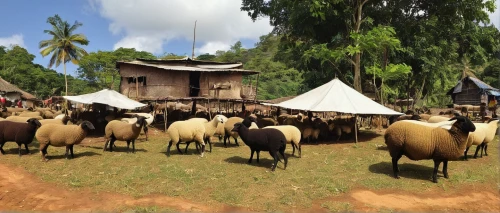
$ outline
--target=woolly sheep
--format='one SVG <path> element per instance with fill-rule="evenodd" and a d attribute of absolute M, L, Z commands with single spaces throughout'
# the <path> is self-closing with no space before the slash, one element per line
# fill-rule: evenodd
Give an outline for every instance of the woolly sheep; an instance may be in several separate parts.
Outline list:
<path fill-rule="evenodd" d="M 171 124 L 167 130 L 170 140 L 167 147 L 167 156 L 170 156 L 170 149 L 172 145 L 176 145 L 178 152 L 182 154 L 182 152 L 179 147 L 179 142 L 189 142 L 194 141 L 202 145 L 201 157 L 203 157 L 205 149 L 204 136 L 205 132 L 205 128 L 204 124 L 198 121 L 187 120 L 185 121 L 177 121 Z"/>
<path fill-rule="evenodd" d="M 205 129 L 204 139 L 205 143 L 208 143 L 210 147 L 210 152 L 212 152 L 212 144 L 210 140 L 210 139 L 215 133 L 219 124 L 223 124 L 227 119 L 228 118 L 223 115 L 215 115 L 213 119 L 209 122 L 209 121 L 203 118 L 194 118 L 188 119 L 194 121 L 198 121 L 202 123 L 204 125 Z M 187 142 L 185 150 L 186 154 L 187 153 L 187 149 L 190 143 L 191 142 Z"/>
<path fill-rule="evenodd" d="M 250 147 L 251 151 L 251 155 L 248 163 L 252 162 L 254 152 L 257 152 L 257 162 L 259 162 L 259 157 L 260 151 L 269 151 L 270 155 L 273 157 L 274 161 L 271 171 L 274 171 L 277 165 L 279 158 L 278 151 L 284 159 L 284 169 L 286 169 L 288 160 L 284 153 L 286 146 L 286 138 L 284 134 L 279 130 L 270 128 L 260 129 L 249 129 L 242 123 L 236 123 L 231 131 L 237 132 L 242 139 L 245 144 Z"/>
<path fill-rule="evenodd" d="M 300 159 L 301 157 L 301 146 L 300 142 L 301 138 L 301 134 L 300 130 L 296 127 L 291 125 L 282 125 L 278 126 L 270 126 L 264 127 L 264 129 L 269 128 L 277 129 L 279 130 L 285 135 L 286 141 L 292 145 L 293 149 L 292 155 L 294 155 L 295 151 L 296 147 L 297 148 L 299 156 Z"/>
<path fill-rule="evenodd" d="M 68 116 L 64 116 L 63 119 L 46 119 L 40 120 L 40 123 L 43 125 L 51 123 L 52 124 L 66 125 L 68 123 L 69 119 L 69 117 Z"/>
<path fill-rule="evenodd" d="M 440 163 L 443 162 L 443 173 L 445 178 L 448 178 L 447 165 L 449 160 L 455 160 L 459 158 L 465 149 L 469 132 L 474 132 L 476 128 L 472 122 L 467 118 L 462 116 L 458 116 L 450 120 L 456 120 L 449 130 L 437 127 L 429 127 L 411 123 L 403 122 L 396 122 L 387 129 L 384 137 L 392 159 L 393 170 L 395 178 L 399 178 L 399 169 L 397 164 L 399 159 L 404 155 L 412 160 L 433 159 L 434 161 L 433 182 L 437 183 L 437 173 Z"/>
<path fill-rule="evenodd" d="M 230 142 L 229 138 L 232 137 L 234 138 L 236 144 L 239 146 L 238 141 L 237 143 L 238 133 L 236 132 L 230 131 L 234 128 L 234 124 L 238 123 L 243 121 L 243 118 L 237 117 L 230 117 L 224 125 L 225 134 L 224 135 L 224 147 L 227 147 L 226 143 L 226 139 L 227 139 L 229 144 Z"/>
<path fill-rule="evenodd" d="M 114 120 L 108 123 L 105 128 L 105 135 L 104 137 L 106 141 L 104 147 L 104 151 L 106 151 L 107 146 L 109 142 L 109 150 L 111 153 L 114 144 L 116 140 L 125 141 L 127 142 L 127 154 L 130 148 L 130 143 L 132 143 L 132 152 L 135 153 L 135 141 L 139 135 L 140 132 L 146 122 L 144 116 L 138 116 L 135 124 L 130 124 L 123 122 Z"/>
<path fill-rule="evenodd" d="M 71 154 L 71 158 L 74 158 L 73 150 L 73 146 L 80 143 L 86 136 L 90 130 L 94 130 L 95 128 L 92 123 L 88 121 L 84 121 L 79 125 L 68 125 L 46 124 L 41 126 L 35 135 L 40 144 L 39 148 L 43 161 L 47 161 L 46 157 L 47 153 L 47 149 L 49 145 L 53 146 L 58 147 L 66 146 L 66 151 L 65 155 L 68 160 L 69 158 L 69 153 Z"/>
<path fill-rule="evenodd" d="M 143 126 L 144 133 L 146 138 L 146 141 L 148 141 L 148 128 L 147 126 L 151 124 L 153 122 L 154 118 L 153 116 L 147 113 L 134 113 L 131 118 L 121 118 L 121 121 L 124 121 L 130 124 L 133 124 L 137 122 L 137 118 L 138 116 L 142 116 L 146 118 L 145 120 L 146 122 Z"/>
<path fill-rule="evenodd" d="M 10 116 L 5 119 L 5 120 L 17 122 L 21 122 L 24 123 L 28 121 L 29 119 L 34 118 L 38 120 L 43 120 L 43 118 L 39 116 L 33 117 L 24 117 L 14 116 Z"/>
<path fill-rule="evenodd" d="M 29 154 L 28 144 L 32 142 L 36 132 L 37 128 L 41 126 L 40 122 L 37 119 L 29 118 L 26 123 L 22 123 L 11 121 L 0 121 L 0 154 L 6 154 L 2 148 L 6 141 L 12 141 L 17 143 L 19 151 L 19 156 L 21 156 L 21 144 L 24 144 L 27 153 Z"/>
<path fill-rule="evenodd" d="M 477 155 L 480 148 L 481 150 L 481 156 L 482 158 L 483 149 L 486 157 L 487 156 L 489 155 L 487 153 L 488 143 L 492 142 L 495 136 L 497 131 L 498 125 L 499 120 L 495 118 L 495 119 L 490 120 L 488 123 L 476 123 L 475 126 L 484 130 L 485 134 L 484 142 L 479 146 L 478 145 L 475 153 L 474 158 L 477 158 Z"/>
<path fill-rule="evenodd" d="M 41 113 L 39 112 L 33 112 L 25 111 L 21 113 L 17 116 L 22 117 L 34 117 L 41 116 Z"/>

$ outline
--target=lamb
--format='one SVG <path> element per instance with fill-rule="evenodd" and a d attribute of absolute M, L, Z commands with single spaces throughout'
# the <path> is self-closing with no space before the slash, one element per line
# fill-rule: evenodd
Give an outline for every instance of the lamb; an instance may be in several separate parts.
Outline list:
<path fill-rule="evenodd" d="M 105 137 L 104 135 L 106 141 L 103 149 L 105 152 L 109 141 L 109 151 L 112 152 L 113 145 L 116 140 L 125 141 L 127 142 L 127 154 L 130 148 L 130 143 L 132 143 L 132 152 L 135 153 L 135 141 L 138 137 L 143 126 L 146 122 L 145 120 L 146 118 L 142 116 L 138 116 L 135 124 L 130 124 L 123 122 L 114 120 L 108 123 L 105 128 Z"/>
<path fill-rule="evenodd" d="M 73 146 L 79 144 L 85 138 L 89 131 L 95 129 L 94 125 L 88 121 L 84 121 L 79 125 L 69 125 L 47 124 L 41 126 L 35 135 L 40 144 L 39 148 L 43 161 L 47 161 L 46 157 L 47 153 L 47 149 L 49 145 L 53 146 L 58 147 L 66 146 L 66 151 L 65 155 L 68 160 L 70 156 L 69 153 L 71 154 L 71 158 L 74 158 Z"/>
<path fill-rule="evenodd" d="M 24 144 L 27 153 L 29 154 L 28 144 L 32 142 L 36 132 L 37 128 L 41 126 L 40 122 L 37 119 L 29 118 L 26 123 L 22 123 L 11 121 L 0 121 L 0 154 L 6 154 L 2 147 L 8 141 L 13 141 L 18 144 L 19 152 L 19 156 L 21 156 L 21 144 Z"/>
<path fill-rule="evenodd" d="M 472 122 L 468 118 L 461 116 L 457 116 L 449 120 L 456 120 L 449 131 L 443 128 L 429 127 L 411 123 L 403 122 L 396 122 L 387 129 L 384 137 L 392 159 L 394 177 L 398 179 L 399 175 L 398 160 L 404 155 L 413 160 L 434 159 L 434 169 L 432 178 L 433 182 L 437 183 L 437 173 L 440 163 L 443 162 L 443 173 L 445 178 L 448 178 L 447 166 L 449 160 L 456 160 L 461 156 L 467 145 L 467 139 L 470 132 L 474 132 L 476 128 Z"/>
<path fill-rule="evenodd" d="M 169 133 L 170 140 L 167 149 L 166 153 L 168 158 L 170 155 L 170 149 L 172 145 L 176 145 L 178 152 L 182 154 L 182 152 L 179 147 L 179 142 L 189 142 L 194 141 L 202 145 L 201 157 L 205 156 L 204 155 L 205 147 L 204 136 L 205 132 L 205 128 L 204 124 L 198 121 L 188 120 L 184 121 L 177 121 L 171 124 L 167 130 L 168 135 Z"/>
<path fill-rule="evenodd" d="M 279 130 L 285 135 L 286 141 L 292 145 L 293 149 L 292 155 L 294 155 L 295 151 L 296 147 L 297 148 L 299 156 L 300 159 L 301 157 L 301 146 L 300 142 L 301 138 L 301 134 L 300 130 L 296 127 L 291 125 L 282 125 L 280 126 L 268 126 L 263 128 L 266 129 L 270 128 L 274 129 L 278 129 Z"/>
<path fill-rule="evenodd" d="M 487 151 L 488 143 L 492 142 L 495 136 L 497 131 L 498 125 L 499 120 L 495 118 L 495 119 L 490 120 L 488 123 L 476 123 L 475 125 L 480 128 L 485 132 L 485 136 L 484 141 L 479 147 L 478 145 L 475 153 L 474 158 L 477 158 L 477 155 L 480 148 L 481 150 L 481 156 L 482 158 L 482 153 L 484 149 L 485 156 L 488 156 Z"/>
<path fill-rule="evenodd" d="M 279 130 L 270 128 L 258 129 L 249 129 L 242 123 L 236 123 L 231 131 L 238 132 L 244 143 L 250 147 L 251 151 L 251 155 L 248 163 L 252 162 L 254 152 L 257 152 L 257 162 L 259 162 L 259 155 L 260 151 L 269 151 L 270 155 L 273 157 L 274 161 L 271 171 L 275 171 L 279 159 L 278 155 L 278 151 L 284 159 L 284 169 L 286 169 L 288 161 L 284 153 L 286 146 L 286 138 L 284 134 Z"/>

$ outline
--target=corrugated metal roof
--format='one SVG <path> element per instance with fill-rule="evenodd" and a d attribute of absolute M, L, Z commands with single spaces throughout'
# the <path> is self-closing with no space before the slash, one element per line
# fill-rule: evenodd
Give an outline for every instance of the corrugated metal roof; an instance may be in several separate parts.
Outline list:
<path fill-rule="evenodd" d="M 260 73 L 257 71 L 241 69 L 238 69 L 238 67 L 242 67 L 242 64 L 238 63 L 230 64 L 210 64 L 196 65 L 194 64 L 190 66 L 176 64 L 172 64 L 169 62 L 164 64 L 156 62 L 151 62 L 139 60 L 133 60 L 135 61 L 123 62 L 119 62 L 116 64 L 130 64 L 144 66 L 153 67 L 162 69 L 166 70 L 181 71 L 187 71 L 210 72 L 241 72 L 249 74 L 255 74 Z"/>
<path fill-rule="evenodd" d="M 476 78 L 472 77 L 468 77 L 471 81 L 475 83 L 480 89 L 485 89 L 485 90 L 489 89 L 493 90 L 497 90 L 497 89 L 492 87 L 484 82 Z"/>
<path fill-rule="evenodd" d="M 458 81 L 457 85 L 450 90 L 447 94 L 450 95 L 462 92 L 463 82 L 468 79 L 476 85 L 482 91 L 494 96 L 500 96 L 500 90 L 496 88 L 492 87 L 484 82 L 478 79 L 473 77 L 467 76 L 467 77 L 459 81 Z"/>

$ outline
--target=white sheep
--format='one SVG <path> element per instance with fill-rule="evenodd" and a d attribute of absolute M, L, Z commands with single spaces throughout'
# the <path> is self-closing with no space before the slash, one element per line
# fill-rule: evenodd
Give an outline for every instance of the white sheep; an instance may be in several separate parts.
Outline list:
<path fill-rule="evenodd" d="M 282 125 L 278 126 L 268 126 L 263 128 L 272 128 L 280 130 L 285 136 L 288 143 L 291 143 L 293 150 L 292 155 L 294 155 L 295 151 L 296 147 L 297 148 L 299 155 L 300 158 L 301 156 L 301 146 L 300 142 L 301 138 L 301 134 L 300 130 L 296 127 L 292 125 Z"/>
<path fill-rule="evenodd" d="M 484 149 L 485 156 L 488 156 L 487 151 L 488 143 L 492 142 L 495 136 L 497 131 L 499 119 L 493 119 L 486 123 L 476 123 L 475 125 L 479 128 L 483 129 L 485 132 L 485 137 L 484 141 L 481 145 L 477 147 L 474 157 L 475 158 L 477 158 L 477 155 L 480 148 L 481 150 L 481 158 Z"/>
<path fill-rule="evenodd" d="M 188 119 L 192 121 L 197 121 L 203 124 L 205 128 L 204 141 L 209 144 L 210 148 L 210 152 L 212 152 L 212 144 L 210 140 L 210 139 L 215 133 L 219 124 L 223 124 L 227 119 L 228 118 L 223 115 L 215 115 L 213 119 L 209 122 L 207 119 L 203 118 L 194 118 Z M 191 142 L 187 142 L 186 145 L 185 151 L 187 154 L 187 149 L 190 143 Z M 198 148 L 199 143 L 197 144 L 197 150 Z"/>
<path fill-rule="evenodd" d="M 130 124 L 123 122 L 114 120 L 108 123 L 105 128 L 105 135 L 104 137 L 106 141 L 103 150 L 105 151 L 109 142 L 109 151 L 112 152 L 113 145 L 116 140 L 125 141 L 127 142 L 127 152 L 129 152 L 130 143 L 132 143 L 133 149 L 132 153 L 135 153 L 135 141 L 139 135 L 140 132 L 146 122 L 145 117 L 139 116 L 135 124 Z"/>
<path fill-rule="evenodd" d="M 179 147 L 179 142 L 190 142 L 194 141 L 202 145 L 201 157 L 205 156 L 204 155 L 205 147 L 204 137 L 205 131 L 205 127 L 203 123 L 195 120 L 187 120 L 185 121 L 177 121 L 171 124 L 167 130 L 167 132 L 170 138 L 167 149 L 167 156 L 170 156 L 170 149 L 172 145 L 176 145 L 177 150 L 182 154 L 182 152 Z"/>

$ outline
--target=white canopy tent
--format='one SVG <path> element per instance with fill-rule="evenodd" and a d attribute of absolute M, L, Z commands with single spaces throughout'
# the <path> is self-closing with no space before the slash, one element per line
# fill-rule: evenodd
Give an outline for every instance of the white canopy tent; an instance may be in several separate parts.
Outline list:
<path fill-rule="evenodd" d="M 113 90 L 104 89 L 98 92 L 92 93 L 76 96 L 62 96 L 66 99 L 70 101 L 86 104 L 98 103 L 107 105 L 123 109 L 133 109 L 145 106 L 145 104 L 132 100 L 125 96 Z"/>
<path fill-rule="evenodd" d="M 338 79 L 336 77 L 335 79 L 321 86 L 287 101 L 282 102 L 278 104 L 271 104 L 269 105 L 286 108 L 318 112 L 334 112 L 347 113 L 356 115 L 356 119 L 358 114 L 379 115 L 399 115 L 403 114 L 388 108 L 374 101 L 348 86 Z M 357 141 L 357 125 L 355 125 L 356 143 Z"/>

